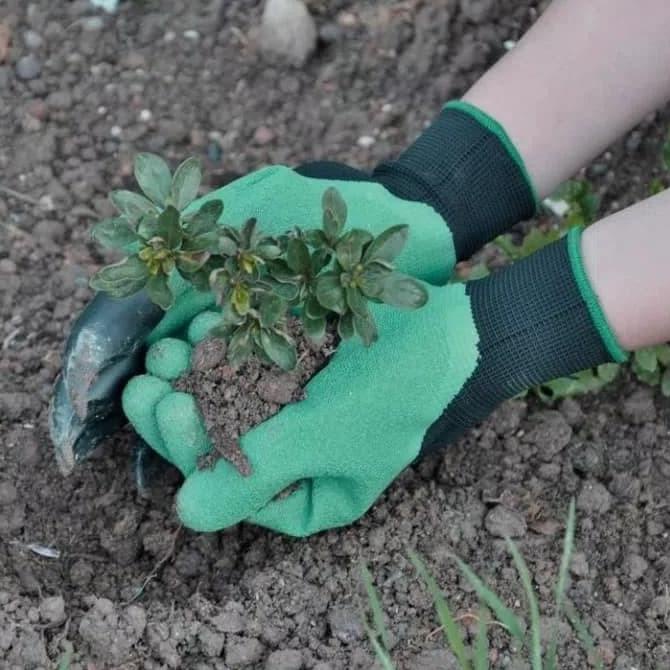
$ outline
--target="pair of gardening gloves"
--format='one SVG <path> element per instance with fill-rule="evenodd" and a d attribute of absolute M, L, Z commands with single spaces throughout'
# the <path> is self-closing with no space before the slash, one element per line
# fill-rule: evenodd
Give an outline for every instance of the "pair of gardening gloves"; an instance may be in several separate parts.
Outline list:
<path fill-rule="evenodd" d="M 198 470 L 197 461 L 212 448 L 194 396 L 173 389 L 172 382 L 189 369 L 190 351 L 220 319 L 211 294 L 185 287 L 147 339 L 146 373 L 132 377 L 122 392 L 123 410 L 137 432 L 153 449 L 180 469 L 185 478 L 177 498 L 177 512 L 185 525 L 198 531 L 213 531 L 246 521 L 297 537 L 352 523 L 364 514 L 401 471 L 426 452 L 446 445 L 487 416 L 500 402 L 535 384 L 625 356 L 608 326 L 581 263 L 579 231 L 492 276 L 472 282 L 447 284 L 457 263 L 516 222 L 533 216 L 538 201 L 521 159 L 503 128 L 481 111 L 463 102 L 453 102 L 398 160 L 380 165 L 371 175 L 334 163 L 311 163 L 295 170 L 275 166 L 256 171 L 199 200 L 196 208 L 211 198 L 224 200 L 223 224 L 237 225 L 254 216 L 265 234 L 279 234 L 296 226 L 319 225 L 322 193 L 334 185 L 346 200 L 350 225 L 378 234 L 396 223 L 410 226 L 409 241 L 397 261 L 398 269 L 426 282 L 428 303 L 412 313 L 374 304 L 373 309 L 381 337 L 368 349 L 356 340 L 341 342 L 326 367 L 308 382 L 305 400 L 288 406 L 241 438 L 241 446 L 251 464 L 252 474 L 245 477 L 224 459 L 208 470 Z M 290 486 L 293 492 L 278 498 Z"/>

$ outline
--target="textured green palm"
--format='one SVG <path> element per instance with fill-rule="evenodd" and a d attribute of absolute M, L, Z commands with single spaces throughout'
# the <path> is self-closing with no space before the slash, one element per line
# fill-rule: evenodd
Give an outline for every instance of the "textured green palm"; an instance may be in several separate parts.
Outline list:
<path fill-rule="evenodd" d="M 292 535 L 302 536 L 355 521 L 368 509 L 396 476 L 418 456 L 425 432 L 464 385 L 476 366 L 478 338 L 464 286 L 430 287 L 428 306 L 414 312 L 401 312 L 382 305 L 373 308 L 380 328 L 380 340 L 368 350 L 355 340 L 342 343 L 326 368 L 309 381 L 306 400 L 289 406 L 242 437 L 241 444 L 254 470 L 250 477 L 243 477 L 228 463 L 220 460 L 213 470 L 196 470 L 197 458 L 211 447 L 193 396 L 172 390 L 171 382 L 187 365 L 191 345 L 203 338 L 217 316 L 210 311 L 198 315 L 189 326 L 185 339 L 169 338 L 158 341 L 147 353 L 147 374 L 131 379 L 123 394 L 124 410 L 136 429 L 153 448 L 178 466 L 187 478 L 178 496 L 177 509 L 184 523 L 195 530 L 212 531 L 246 520 Z M 286 498 L 275 500 L 276 495 L 295 482 L 300 484 L 297 490 Z"/>

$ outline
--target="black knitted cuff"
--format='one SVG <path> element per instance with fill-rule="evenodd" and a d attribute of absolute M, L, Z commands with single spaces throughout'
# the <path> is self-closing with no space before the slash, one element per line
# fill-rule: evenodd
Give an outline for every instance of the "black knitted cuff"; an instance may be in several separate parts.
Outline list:
<path fill-rule="evenodd" d="M 570 258 L 569 246 L 570 238 L 565 237 L 530 256 L 484 279 L 469 283 L 466 290 L 470 297 L 474 321 L 480 337 L 478 364 L 472 376 L 444 413 L 425 434 L 422 453 L 450 443 L 467 430 L 481 422 L 501 402 L 533 386 L 614 360 L 605 343 L 574 272 L 574 259 Z"/>
<path fill-rule="evenodd" d="M 520 157 L 502 128 L 494 120 L 475 108 L 464 103 L 455 102 L 446 106 L 433 124 L 395 161 L 379 164 L 372 176 L 397 196 L 405 199 L 424 202 L 432 206 L 445 220 L 453 235 L 458 260 L 470 257 L 478 249 L 514 224 L 533 215 L 537 206 L 535 194 Z"/>

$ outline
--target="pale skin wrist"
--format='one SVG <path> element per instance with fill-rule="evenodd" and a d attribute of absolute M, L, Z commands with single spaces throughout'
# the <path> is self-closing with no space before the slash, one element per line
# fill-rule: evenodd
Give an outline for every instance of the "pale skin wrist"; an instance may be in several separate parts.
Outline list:
<path fill-rule="evenodd" d="M 632 0 L 554 0 L 544 14 L 512 50 L 485 74 L 464 96 L 464 100 L 480 108 L 501 123 L 519 151 L 540 196 L 544 198 L 638 122 L 670 98 L 670 4 L 665 0 L 647 0 L 642 11 L 639 3 Z"/>

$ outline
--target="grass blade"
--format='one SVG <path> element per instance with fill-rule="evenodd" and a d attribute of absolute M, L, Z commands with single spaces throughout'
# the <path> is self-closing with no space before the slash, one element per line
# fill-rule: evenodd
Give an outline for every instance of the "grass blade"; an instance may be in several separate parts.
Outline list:
<path fill-rule="evenodd" d="M 524 641 L 524 634 L 520 622 L 516 616 L 500 599 L 496 594 L 492 592 L 472 570 L 469 566 L 456 556 L 455 559 L 461 570 L 475 590 L 480 598 L 494 613 L 496 617 L 507 629 L 511 635 L 523 643 Z"/>
<path fill-rule="evenodd" d="M 384 649 L 387 649 L 389 645 L 389 636 L 384 621 L 383 609 L 376 590 L 373 583 L 373 578 L 366 565 L 362 565 L 361 569 L 363 581 L 368 598 L 369 605 L 372 615 L 372 622 L 376 637 L 380 639 Z"/>
<path fill-rule="evenodd" d="M 536 595 L 533 586 L 531 577 L 526 563 L 515 544 L 509 538 L 505 541 L 512 555 L 524 588 L 529 607 L 531 627 L 531 639 L 530 643 L 531 667 L 535 670 L 542 670 L 542 650 L 539 607 Z"/>
<path fill-rule="evenodd" d="M 474 666 L 474 670 L 488 670 L 489 665 L 488 660 L 488 629 L 487 622 L 488 612 L 482 608 L 480 609 L 479 626 L 475 642 L 473 658 Z"/>
<path fill-rule="evenodd" d="M 449 646 L 458 660 L 462 670 L 470 670 L 471 666 L 467 656 L 463 639 L 460 629 L 453 616 L 448 604 L 442 594 L 435 580 L 417 554 L 410 552 L 410 559 L 419 575 L 425 583 L 434 603 L 438 616 L 439 621 L 444 631 L 447 642 Z"/>
<path fill-rule="evenodd" d="M 592 657 L 594 666 L 598 670 L 603 670 L 603 663 L 601 658 L 596 649 L 594 641 L 586 626 L 579 616 L 570 602 L 566 601 L 564 605 L 565 612 L 568 619 L 585 649 L 588 655 Z"/>
<path fill-rule="evenodd" d="M 555 590 L 556 610 L 555 615 L 556 619 L 546 657 L 546 662 L 547 670 L 555 670 L 557 667 L 557 653 L 558 623 L 563 612 L 563 607 L 569 567 L 574 547 L 575 523 L 575 501 L 573 497 L 570 503 L 564 539 L 562 559 L 560 566 L 558 579 Z"/>
<path fill-rule="evenodd" d="M 396 670 L 394 665 L 387 650 L 383 647 L 378 638 L 378 633 L 370 627 L 366 621 L 364 625 L 371 644 L 379 662 L 384 670 Z"/>
<path fill-rule="evenodd" d="M 63 654 L 60 658 L 57 666 L 58 670 L 70 670 L 73 655 L 74 651 L 71 643 L 65 640 L 64 644 L 65 650 Z"/>

